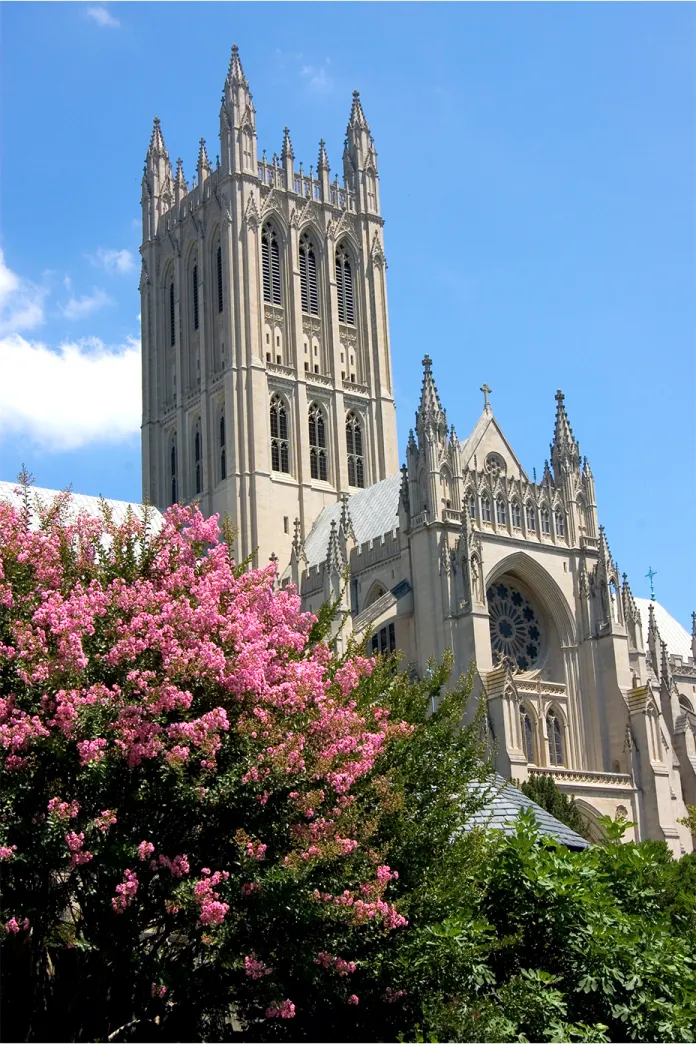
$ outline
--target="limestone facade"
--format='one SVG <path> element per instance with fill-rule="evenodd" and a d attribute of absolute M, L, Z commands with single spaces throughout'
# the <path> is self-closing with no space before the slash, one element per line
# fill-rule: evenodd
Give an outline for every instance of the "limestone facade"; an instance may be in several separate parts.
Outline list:
<path fill-rule="evenodd" d="M 386 297 L 386 274 L 376 152 L 359 97 L 354 93 L 343 157 L 343 179 L 332 181 L 323 142 L 315 171 L 296 164 L 287 128 L 280 156 L 258 158 L 254 108 L 237 50 L 233 49 L 220 115 L 221 155 L 213 168 L 201 141 L 195 184 L 187 186 L 180 162 L 173 173 L 157 120 L 147 154 L 142 197 L 143 497 L 160 508 L 196 499 L 204 512 L 227 514 L 235 527 L 239 557 L 279 563 L 279 582 L 296 584 L 306 608 L 316 610 L 329 598 L 339 601 L 337 644 L 358 633 L 377 651 L 401 650 L 403 667 L 423 676 L 431 658 L 453 650 L 456 675 L 475 665 L 475 692 L 485 694 L 498 772 L 523 781 L 531 773 L 548 773 L 576 799 L 599 835 L 598 815 L 624 813 L 636 823 L 635 836 L 665 839 L 675 854 L 692 850 L 692 838 L 680 820 L 696 797 L 696 638 L 687 657 L 663 645 L 652 610 L 645 639 L 641 611 L 613 558 L 599 517 L 592 471 L 571 430 L 562 393 L 558 392 L 551 453 L 540 480 L 527 475 L 493 414 L 486 384 L 483 413 L 463 443 L 449 424 L 426 355 L 420 404 L 399 474 Z"/>

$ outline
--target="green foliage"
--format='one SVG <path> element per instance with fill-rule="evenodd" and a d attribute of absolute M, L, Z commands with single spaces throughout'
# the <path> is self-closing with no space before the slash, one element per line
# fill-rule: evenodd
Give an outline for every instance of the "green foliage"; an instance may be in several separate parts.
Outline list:
<path fill-rule="evenodd" d="M 581 836 L 589 840 L 588 826 L 576 804 L 574 798 L 569 798 L 561 792 L 554 780 L 551 776 L 532 774 L 529 779 L 521 784 L 521 790 L 530 798 L 556 818 Z"/>

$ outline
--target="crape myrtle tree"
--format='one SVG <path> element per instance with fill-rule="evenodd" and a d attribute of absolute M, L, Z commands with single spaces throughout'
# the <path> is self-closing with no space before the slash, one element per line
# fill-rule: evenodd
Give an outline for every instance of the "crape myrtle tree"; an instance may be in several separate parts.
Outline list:
<path fill-rule="evenodd" d="M 451 870 L 472 861 L 476 840 L 449 841 L 483 800 L 487 770 L 477 719 L 459 730 L 467 686 L 457 685 L 428 722 L 429 696 L 447 680 L 447 664 L 415 685 L 390 662 L 368 660 L 355 649 L 338 659 L 328 645 L 328 612 L 319 620 L 303 612 L 293 589 L 279 590 L 274 566 L 254 571 L 235 564 L 215 518 L 205 520 L 197 508 L 171 507 L 156 533 L 147 514 L 115 524 L 104 502 L 100 518 L 75 515 L 68 492 L 41 506 L 23 486 L 24 508 L 0 503 L 0 836 L 3 1040 L 250 1039 L 365 1039 L 403 1029 L 409 1017 L 387 956 L 391 939 L 406 931 L 410 918 L 443 906 L 438 856 L 451 847 Z"/>

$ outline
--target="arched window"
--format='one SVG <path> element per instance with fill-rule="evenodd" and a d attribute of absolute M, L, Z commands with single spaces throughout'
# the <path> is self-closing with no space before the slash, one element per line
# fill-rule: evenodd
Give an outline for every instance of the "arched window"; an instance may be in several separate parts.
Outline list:
<path fill-rule="evenodd" d="M 501 525 L 505 525 L 507 520 L 506 506 L 503 498 L 499 496 L 496 501 L 496 513 L 497 523 Z"/>
<path fill-rule="evenodd" d="M 489 522 L 491 521 L 491 502 L 489 497 L 486 495 L 481 498 L 481 506 L 482 520 Z"/>
<path fill-rule="evenodd" d="M 174 286 L 174 282 L 172 281 L 169 286 L 169 311 L 170 333 L 170 346 L 174 346 L 176 337 L 175 318 L 175 307 Z"/>
<path fill-rule="evenodd" d="M 468 507 L 469 515 L 471 519 L 476 519 L 476 497 L 472 491 L 468 496 Z"/>
<path fill-rule="evenodd" d="M 348 459 L 348 475 L 349 485 L 361 488 L 365 486 L 365 471 L 363 451 L 363 438 L 361 426 L 357 416 L 351 410 L 346 417 L 346 439 Z"/>
<path fill-rule="evenodd" d="M 447 509 L 451 508 L 452 503 L 451 498 L 452 497 L 450 476 L 447 468 L 442 468 L 440 475 L 440 480 L 443 505 Z"/>
<path fill-rule="evenodd" d="M 202 443 L 200 430 L 197 426 L 194 437 L 194 466 L 195 494 L 198 495 L 202 493 Z"/>
<path fill-rule="evenodd" d="M 520 705 L 520 720 L 523 748 L 527 761 L 534 764 L 535 762 L 533 724 L 530 714 L 525 705 Z"/>
<path fill-rule="evenodd" d="M 217 248 L 216 258 L 217 274 L 218 313 L 222 313 L 224 304 L 223 284 L 222 250 L 220 244 Z"/>
<path fill-rule="evenodd" d="M 549 755 L 549 764 L 552 766 L 562 766 L 564 762 L 563 753 L 563 746 L 561 725 L 555 712 L 551 709 L 546 716 L 546 722 L 548 735 Z"/>
<path fill-rule="evenodd" d="M 519 502 L 513 499 L 511 506 L 511 519 L 513 528 L 517 529 L 521 529 L 521 508 Z"/>
<path fill-rule="evenodd" d="M 346 247 L 342 244 L 336 249 L 335 266 L 339 322 L 353 324 L 355 323 L 353 279 L 351 263 Z"/>
<path fill-rule="evenodd" d="M 565 521 L 563 513 L 560 509 L 555 512 L 555 524 L 556 536 L 563 538 L 565 535 Z"/>
<path fill-rule="evenodd" d="M 301 287 L 301 304 L 303 312 L 315 315 L 319 315 L 318 302 L 318 292 L 316 258 L 313 246 L 309 237 L 305 232 L 300 239 L 299 263 Z"/>
<path fill-rule="evenodd" d="M 192 283 L 193 305 L 193 320 L 194 330 L 199 330 L 199 294 L 198 271 L 198 267 L 197 263 L 194 263 L 192 271 Z"/>
<path fill-rule="evenodd" d="M 252 170 L 252 133 L 248 126 L 243 129 L 242 136 L 243 165 L 246 170 Z"/>
<path fill-rule="evenodd" d="M 225 417 L 223 412 L 220 417 L 219 428 L 219 440 L 220 462 L 220 476 L 221 480 L 225 480 L 227 476 L 226 461 L 226 440 Z"/>
<path fill-rule="evenodd" d="M 285 404 L 279 394 L 273 394 L 270 403 L 271 458 L 272 471 L 283 473 L 289 473 L 289 449 L 287 412 Z"/>
<path fill-rule="evenodd" d="M 176 441 L 174 439 L 171 444 L 170 455 L 170 469 L 171 491 L 171 505 L 176 504 L 178 500 L 177 473 L 177 458 Z"/>
<path fill-rule="evenodd" d="M 540 512 L 541 518 L 541 527 L 542 533 L 546 534 L 550 534 L 551 532 L 550 513 L 548 507 L 543 507 Z"/>
<path fill-rule="evenodd" d="M 263 226 L 262 235 L 262 264 L 264 301 L 277 305 L 282 305 L 280 267 L 280 251 L 277 236 L 273 227 L 269 222 Z"/>
<path fill-rule="evenodd" d="M 526 519 L 526 524 L 528 532 L 536 532 L 536 513 L 534 505 L 532 502 L 527 502 L 525 507 Z"/>
<path fill-rule="evenodd" d="M 309 434 L 310 456 L 310 469 L 311 477 L 326 482 L 328 475 L 326 441 L 326 428 L 324 414 L 321 408 L 317 403 L 312 403 L 309 409 Z"/>

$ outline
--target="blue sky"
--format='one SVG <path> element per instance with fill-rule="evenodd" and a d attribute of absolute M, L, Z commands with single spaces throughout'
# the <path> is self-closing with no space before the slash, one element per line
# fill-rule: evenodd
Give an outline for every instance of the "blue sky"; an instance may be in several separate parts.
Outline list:
<path fill-rule="evenodd" d="M 12 479 L 24 460 L 40 485 L 134 500 L 140 499 L 138 262 L 140 178 L 153 115 L 159 115 L 171 158 L 181 155 L 190 178 L 202 135 L 212 159 L 217 151 L 219 101 L 232 43 L 237 42 L 256 105 L 260 148 L 280 152 L 283 125 L 290 126 L 296 159 L 315 164 L 319 137 L 325 138 L 333 170 L 339 166 L 353 88 L 359 89 L 379 154 L 387 258 L 393 363 L 402 449 L 417 405 L 423 353 L 430 352 L 443 403 L 463 439 L 482 409 L 481 383 L 490 383 L 494 412 L 526 469 L 542 470 L 553 428 L 556 388 L 564 389 L 571 424 L 595 472 L 599 510 L 614 555 L 638 596 L 650 594 L 644 573 L 653 566 L 657 597 L 687 627 L 696 604 L 696 432 L 694 419 L 696 310 L 694 8 L 691 4 L 455 4 L 11 3 L 2 8 L 3 185 L 0 347 L 0 478 Z"/>

